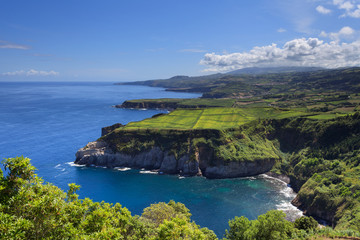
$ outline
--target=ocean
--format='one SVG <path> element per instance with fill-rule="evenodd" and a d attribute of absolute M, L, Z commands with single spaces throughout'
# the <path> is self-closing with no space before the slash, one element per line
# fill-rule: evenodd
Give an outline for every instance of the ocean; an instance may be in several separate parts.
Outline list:
<path fill-rule="evenodd" d="M 8 83 L 0 82 L 0 159 L 22 155 L 32 159 L 32 163 L 37 169 L 36 173 L 46 181 L 67 191 L 67 183 L 75 183 L 82 186 L 79 192 L 81 198 L 89 197 L 95 201 L 118 202 L 135 214 L 140 215 L 143 209 L 153 203 L 174 200 L 184 203 L 191 211 L 193 220 L 201 226 L 214 230 L 220 238 L 228 227 L 228 220 L 238 216 L 245 216 L 250 219 L 255 219 L 260 215 L 272 209 L 280 209 L 285 211 L 291 220 L 302 214 L 289 203 L 296 196 L 291 188 L 281 181 L 262 175 L 255 177 L 231 179 L 211 180 L 200 177 L 192 177 L 186 178 L 175 175 L 159 175 L 146 171 L 130 169 L 111 169 L 92 167 L 77 166 L 73 163 L 76 151 L 88 143 L 100 137 L 102 127 L 118 123 L 126 124 L 131 121 L 139 121 L 165 111 L 166 110 L 148 110 L 120 109 L 112 107 L 128 99 L 151 98 L 197 98 L 201 94 L 191 93 L 168 92 L 161 88 L 153 88 L 144 86 L 116 85 L 109 83 L 64 83 L 44 82 L 24 83 L 18 82 Z"/>

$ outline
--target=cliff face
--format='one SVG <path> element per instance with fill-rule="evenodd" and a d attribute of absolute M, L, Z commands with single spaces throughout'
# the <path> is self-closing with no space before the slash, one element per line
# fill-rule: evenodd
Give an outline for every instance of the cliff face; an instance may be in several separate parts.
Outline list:
<path fill-rule="evenodd" d="M 77 152 L 75 163 L 83 165 L 89 165 L 102 166 L 112 168 L 118 167 L 143 168 L 150 170 L 156 170 L 160 172 L 171 174 L 180 174 L 186 176 L 202 175 L 208 178 L 227 178 L 242 177 L 256 175 L 269 171 L 275 163 L 275 159 L 260 160 L 254 161 L 230 162 L 219 160 L 214 161 L 212 151 L 212 149 L 202 148 L 195 153 L 195 158 L 189 153 L 177 157 L 171 152 L 162 150 L 160 147 L 154 147 L 146 151 L 135 154 L 131 154 L 113 151 L 111 147 L 106 142 L 99 140 L 100 141 L 91 142 Z"/>
<path fill-rule="evenodd" d="M 307 201 L 304 201 L 304 197 L 302 196 L 297 195 L 292 201 L 291 203 L 298 208 L 304 211 L 304 214 L 310 216 L 314 216 L 319 219 L 325 220 L 327 223 L 331 223 L 334 228 L 336 221 L 335 217 L 336 213 L 336 208 L 331 209 L 327 209 L 329 208 L 329 204 L 328 202 L 320 201 L 314 204 L 304 203 Z"/>

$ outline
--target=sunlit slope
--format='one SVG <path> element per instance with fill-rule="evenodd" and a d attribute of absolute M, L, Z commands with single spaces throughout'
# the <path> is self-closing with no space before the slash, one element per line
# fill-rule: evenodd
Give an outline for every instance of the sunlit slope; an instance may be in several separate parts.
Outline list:
<path fill-rule="evenodd" d="M 126 125 L 123 129 L 136 129 L 140 128 L 155 129 L 222 129 L 238 127 L 238 126 L 249 122 L 253 120 L 266 118 L 277 119 L 309 115 L 309 113 L 297 110 L 283 110 L 272 108 L 208 108 L 204 109 L 178 109 L 168 114 L 157 117 L 147 119 L 137 122 L 132 122 Z"/>

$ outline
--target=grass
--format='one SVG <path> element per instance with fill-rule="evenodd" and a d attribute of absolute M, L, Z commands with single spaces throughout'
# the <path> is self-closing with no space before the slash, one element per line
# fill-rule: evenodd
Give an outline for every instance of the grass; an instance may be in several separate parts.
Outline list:
<path fill-rule="evenodd" d="M 235 128 L 254 120 L 268 118 L 277 119 L 301 116 L 308 116 L 308 113 L 295 109 L 289 110 L 284 110 L 272 108 L 207 108 L 205 109 L 178 109 L 166 115 L 158 116 L 160 117 L 146 119 L 138 122 L 132 122 L 126 125 L 124 129 L 166 129 L 222 129 Z"/>
<path fill-rule="evenodd" d="M 344 116 L 347 114 L 331 113 L 322 113 L 324 114 L 320 114 L 309 116 L 306 118 L 320 120 L 325 120 L 332 119 L 338 117 Z"/>

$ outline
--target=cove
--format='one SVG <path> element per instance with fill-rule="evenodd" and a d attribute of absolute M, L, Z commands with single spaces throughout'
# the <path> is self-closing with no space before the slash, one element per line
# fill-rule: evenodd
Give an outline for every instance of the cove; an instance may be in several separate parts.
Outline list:
<path fill-rule="evenodd" d="M 156 202 L 173 200 L 182 202 L 188 207 L 193 215 L 192 219 L 203 227 L 207 227 L 215 231 L 218 236 L 222 235 L 228 226 L 227 221 L 233 217 L 243 215 L 253 220 L 270 209 L 281 209 L 286 210 L 290 218 L 300 213 L 289 204 L 295 194 L 283 182 L 262 176 L 248 178 L 209 180 L 201 177 L 181 178 L 175 175 L 154 175 L 144 171 L 132 170 L 123 171 L 112 169 L 78 167 L 71 164 L 74 160 L 76 151 L 91 141 L 100 137 L 101 128 L 119 122 L 125 124 L 131 121 L 138 121 L 164 111 L 154 110 L 143 110 L 117 109 L 111 106 L 121 103 L 127 99 L 146 98 L 183 98 L 198 97 L 200 94 L 172 92 L 168 92 L 163 89 L 140 86 L 117 86 L 110 83 L 0 83 L 0 159 L 22 155 L 32 159 L 32 164 L 38 169 L 37 174 L 45 180 L 63 189 L 67 190 L 67 184 L 73 182 L 82 186 L 79 192 L 81 198 L 88 197 L 96 201 L 118 202 L 129 209 L 133 214 L 141 214 L 142 209 Z"/>

